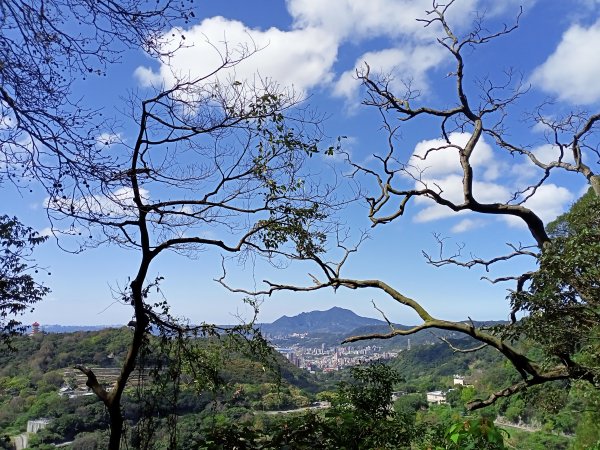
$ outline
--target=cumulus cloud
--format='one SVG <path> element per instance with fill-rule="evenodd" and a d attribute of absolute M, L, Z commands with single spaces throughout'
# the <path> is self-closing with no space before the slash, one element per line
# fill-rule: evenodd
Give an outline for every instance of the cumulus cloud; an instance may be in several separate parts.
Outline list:
<path fill-rule="evenodd" d="M 422 171 L 425 177 L 435 177 L 441 175 L 462 173 L 459 156 L 459 152 L 458 148 L 464 148 L 471 136 L 469 133 L 450 133 L 449 139 L 452 146 L 448 146 L 445 140 L 441 139 L 424 140 L 417 144 L 408 163 L 410 172 L 416 176 Z M 479 171 L 486 180 L 493 180 L 497 175 L 497 170 L 494 168 L 499 164 L 494 161 L 492 148 L 482 137 L 477 144 L 472 154 L 471 163 L 474 169 Z"/>
<path fill-rule="evenodd" d="M 339 40 L 368 38 L 381 36 L 396 37 L 406 34 L 413 34 L 417 37 L 424 38 L 432 35 L 433 29 L 423 29 L 423 24 L 415 20 L 424 17 L 424 11 L 431 8 L 431 2 L 427 0 L 372 0 L 368 2 L 362 2 L 351 0 L 330 0 L 326 2 L 310 0 L 287 0 L 288 11 L 294 19 L 295 27 L 300 28 L 315 26 L 328 30 L 337 36 Z M 474 1 L 468 1 L 458 6 L 463 11 Z M 456 16 L 460 17 L 457 11 Z"/>
<path fill-rule="evenodd" d="M 287 0 L 287 8 L 293 20 L 292 30 L 250 28 L 239 21 L 218 17 L 208 18 L 188 29 L 176 28 L 165 34 L 165 51 L 174 50 L 180 43 L 184 44 L 167 63 L 156 67 L 140 66 L 133 73 L 142 86 L 157 86 L 172 83 L 176 77 L 199 78 L 218 68 L 222 61 L 222 55 L 235 50 L 257 48 L 261 50 L 236 66 L 227 75 L 240 81 L 253 80 L 257 75 L 285 86 L 293 86 L 300 94 L 317 86 L 332 86 L 338 95 L 347 95 L 354 90 L 351 82 L 352 68 L 336 77 L 333 70 L 339 48 L 346 42 L 358 42 L 383 36 L 394 41 L 395 48 L 363 55 L 358 61 L 370 60 L 382 70 L 395 68 L 392 75 L 412 78 L 420 90 L 427 90 L 426 73 L 441 60 L 442 50 L 430 44 L 439 33 L 439 27 L 426 27 L 415 19 L 424 17 L 431 4 L 430 0 L 374 0 L 370 2 L 359 2 L 351 0 L 332 0 L 324 3 L 311 0 Z M 460 0 L 448 12 L 448 20 L 459 29 L 470 22 L 472 13 L 486 0 Z"/>
<path fill-rule="evenodd" d="M 574 198 L 573 194 L 567 189 L 553 184 L 547 184 L 542 186 L 537 190 L 536 194 L 526 201 L 524 205 L 533 211 L 546 223 L 554 219 L 559 215 L 566 211 L 566 210 Z"/>
<path fill-rule="evenodd" d="M 408 45 L 403 48 L 394 48 L 365 53 L 357 59 L 354 68 L 343 73 L 335 83 L 333 93 L 337 96 L 353 99 L 357 96 L 360 84 L 356 77 L 356 70 L 363 71 L 367 63 L 372 74 L 380 74 L 390 79 L 389 88 L 402 92 L 404 88 L 403 82 L 411 80 L 411 89 L 420 91 L 422 93 L 428 90 L 427 72 L 438 65 L 447 55 L 439 45 L 421 45 L 412 47 Z"/>
<path fill-rule="evenodd" d="M 111 146 L 115 144 L 122 143 L 123 141 L 122 133 L 115 133 L 105 132 L 96 136 L 96 144 L 101 147 L 106 146 Z"/>
<path fill-rule="evenodd" d="M 510 168 L 510 174 L 515 185 L 518 186 L 518 190 L 522 190 L 533 183 L 538 180 L 544 175 L 544 171 L 534 164 L 527 156 L 522 156 L 522 162 L 512 164 Z M 553 162 L 557 162 L 560 158 L 562 162 L 574 164 L 574 158 L 572 152 L 566 150 L 562 156 L 558 146 L 551 144 L 542 144 L 530 150 L 534 155 L 542 164 L 549 164 Z"/>
<path fill-rule="evenodd" d="M 456 224 L 451 228 L 451 232 L 456 233 L 463 233 L 475 229 L 483 227 L 486 222 L 480 219 L 475 219 L 467 218 L 462 220 Z"/>
<path fill-rule="evenodd" d="M 207 75 L 221 66 L 224 55 L 230 54 L 234 58 L 258 48 L 258 51 L 231 68 L 219 73 L 220 79 L 252 80 L 258 77 L 275 81 L 285 86 L 293 87 L 299 92 L 303 92 L 317 85 L 329 82 L 332 78 L 331 68 L 337 57 L 337 43 L 334 36 L 324 30 L 314 27 L 285 31 L 273 27 L 266 30 L 261 30 L 248 27 L 241 22 L 220 17 L 212 17 L 186 30 L 178 29 L 172 30 L 169 34 L 177 36 L 184 35 L 186 47 L 179 49 L 170 60 L 168 65 L 162 64 L 158 70 L 146 67 L 138 67 L 134 74 L 143 86 L 172 83 L 177 77 L 193 79 Z M 169 45 L 174 47 L 177 41 L 173 40 Z"/>
<path fill-rule="evenodd" d="M 548 223 L 567 210 L 570 205 L 574 200 L 574 195 L 566 188 L 552 184 L 544 184 L 538 188 L 535 194 L 524 203 L 524 206 L 530 209 L 541 218 L 544 223 Z M 505 216 L 504 220 L 513 226 L 519 226 L 523 228 L 524 224 L 520 219 L 513 217 Z"/>
<path fill-rule="evenodd" d="M 442 178 L 432 179 L 428 179 L 423 182 L 428 187 L 435 190 L 441 190 L 443 198 L 460 205 L 463 201 L 462 175 L 452 174 Z M 479 202 L 485 203 L 504 202 L 510 197 L 509 189 L 499 184 L 482 181 L 474 181 L 473 186 L 473 191 L 476 198 Z M 414 218 L 415 222 L 427 222 L 457 215 L 454 211 L 447 207 L 437 204 L 432 200 L 425 197 L 417 197 L 414 203 L 427 205 L 416 214 Z M 418 183 L 415 188 L 422 188 L 424 184 Z M 468 214 L 465 211 L 458 214 Z"/>
<path fill-rule="evenodd" d="M 556 96 L 561 100 L 577 104 L 590 104 L 600 101 L 600 85 L 597 81 L 600 70 L 600 58 L 598 58 L 598 48 L 600 48 L 600 19 L 587 28 L 580 25 L 572 25 L 563 35 L 561 41 L 555 50 L 542 65 L 537 68 L 533 73 L 531 80 L 534 85 Z"/>
<path fill-rule="evenodd" d="M 466 145 L 471 135 L 467 133 L 456 133 L 449 134 L 449 139 L 452 145 L 448 146 L 444 139 L 435 139 L 422 141 L 417 144 L 408 162 L 407 171 L 412 177 L 419 180 L 414 185 L 415 189 L 429 188 L 439 192 L 446 199 L 456 204 L 463 204 L 464 198 L 462 181 L 463 173 L 459 157 L 459 149 Z M 474 173 L 473 193 L 477 201 L 484 203 L 506 202 L 511 196 L 510 188 L 496 181 L 504 170 L 506 163 L 498 161 L 494 156 L 492 147 L 482 138 L 476 146 L 472 154 L 471 163 Z M 413 218 L 417 222 L 426 222 L 456 216 L 456 212 L 425 197 L 416 197 L 414 202 L 422 207 Z M 484 222 L 471 219 L 465 219 L 454 227 L 453 232 L 463 232 L 476 227 L 483 226 Z M 469 214 L 464 211 L 458 215 Z"/>
<path fill-rule="evenodd" d="M 462 180 L 462 169 L 460 165 L 457 147 L 446 147 L 446 142 L 441 139 L 420 141 L 416 146 L 407 169 L 416 178 L 421 177 L 414 185 L 415 189 L 429 188 L 441 193 L 444 198 L 456 204 L 464 202 Z M 516 190 L 513 184 L 529 183 L 539 172 L 531 162 L 513 165 L 507 174 L 505 162 L 498 162 L 494 156 L 493 149 L 485 140 L 481 140 L 475 148 L 471 161 L 474 172 L 473 194 L 480 203 L 504 203 L 512 198 L 512 192 Z M 546 184 L 537 189 L 534 195 L 525 202 L 524 206 L 530 208 L 546 223 L 552 220 L 565 211 L 574 198 L 573 194 L 567 189 L 553 184 Z M 422 223 L 452 217 L 468 216 L 469 212 L 463 211 L 458 213 L 425 197 L 415 197 L 415 204 L 421 207 L 413 218 L 415 222 Z M 545 144 L 531 150 L 542 162 L 550 162 L 558 159 L 559 150 L 556 146 Z M 452 227 L 451 232 L 459 233 L 486 225 L 486 221 L 466 217 Z M 452 144 L 462 148 L 467 142 L 470 135 L 466 133 L 452 133 L 449 137 Z M 512 226 L 523 226 L 523 222 L 514 217 L 504 216 L 501 218 Z M 565 155 L 564 161 L 571 161 L 569 156 Z M 426 160 L 421 159 L 427 154 Z"/>
<path fill-rule="evenodd" d="M 573 164 L 575 163 L 574 158 L 572 152 L 568 151 L 568 150 L 561 155 L 561 150 L 559 146 L 551 144 L 544 144 L 533 149 L 532 152 L 536 157 L 540 161 L 545 164 L 556 162 L 560 159 L 564 162 L 568 163 Z"/>
<path fill-rule="evenodd" d="M 126 217 L 135 218 L 135 207 L 133 189 L 129 187 L 122 187 L 104 195 L 94 196 L 85 196 L 73 199 L 54 198 L 46 197 L 43 202 L 44 206 L 53 209 L 58 209 L 69 210 L 72 206 L 75 211 L 85 214 L 96 215 L 100 214 L 121 217 Z M 140 194 L 144 201 L 148 201 L 150 197 L 149 191 L 141 187 Z M 59 232 L 64 233 L 63 229 Z"/>

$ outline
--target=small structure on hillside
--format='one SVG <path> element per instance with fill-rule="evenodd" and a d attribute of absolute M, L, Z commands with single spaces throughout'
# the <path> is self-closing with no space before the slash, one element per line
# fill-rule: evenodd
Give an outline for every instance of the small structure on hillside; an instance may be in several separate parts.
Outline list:
<path fill-rule="evenodd" d="M 445 404 L 446 402 L 446 393 L 442 391 L 430 391 L 432 392 L 427 392 L 426 397 L 428 403 L 433 404 Z"/>
<path fill-rule="evenodd" d="M 51 420 L 44 418 L 40 418 L 42 419 L 31 420 L 27 422 L 26 432 L 16 436 L 13 436 L 11 439 L 13 447 L 17 450 L 23 450 L 28 448 L 30 434 L 34 434 L 42 429 L 46 428 L 50 421 Z"/>
<path fill-rule="evenodd" d="M 35 335 L 40 334 L 40 325 L 36 320 L 31 326 L 31 330 L 30 334 L 31 336 Z"/>
<path fill-rule="evenodd" d="M 392 401 L 396 401 L 397 400 L 401 397 L 407 394 L 407 392 L 405 391 L 393 391 L 392 394 Z"/>
<path fill-rule="evenodd" d="M 453 378 L 453 385 L 463 385 L 465 384 L 465 380 L 464 376 L 456 374 L 455 374 Z"/>
<path fill-rule="evenodd" d="M 46 428 L 47 426 L 50 422 L 50 420 L 45 418 L 35 420 L 31 420 L 27 422 L 27 432 L 30 433 L 36 433 L 40 430 Z"/>

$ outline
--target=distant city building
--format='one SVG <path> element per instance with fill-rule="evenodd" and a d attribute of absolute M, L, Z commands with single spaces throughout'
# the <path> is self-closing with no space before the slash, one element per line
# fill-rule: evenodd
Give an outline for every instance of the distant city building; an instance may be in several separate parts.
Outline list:
<path fill-rule="evenodd" d="M 433 391 L 431 392 L 427 392 L 426 397 L 428 403 L 433 404 L 445 404 L 446 402 L 446 393 L 441 391 Z"/>
<path fill-rule="evenodd" d="M 293 364 L 300 368 L 310 371 L 316 371 L 328 369 L 333 370 L 338 370 L 374 361 L 388 360 L 394 358 L 398 355 L 398 351 L 383 351 L 382 346 L 368 346 L 363 348 L 350 346 L 342 346 L 326 347 L 325 343 L 319 343 L 316 347 L 294 344 L 290 347 L 276 346 L 275 349 L 285 357 Z"/>

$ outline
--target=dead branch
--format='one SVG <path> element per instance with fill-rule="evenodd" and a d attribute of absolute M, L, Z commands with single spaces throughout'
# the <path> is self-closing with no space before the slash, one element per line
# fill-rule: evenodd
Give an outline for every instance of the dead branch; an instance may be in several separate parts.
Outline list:
<path fill-rule="evenodd" d="M 508 387 L 493 393 L 486 399 L 482 400 L 476 400 L 469 402 L 466 406 L 467 409 L 472 411 L 492 405 L 499 399 L 504 397 L 508 397 L 516 393 L 523 391 L 529 387 L 553 381 L 563 380 L 571 378 L 569 374 L 563 369 L 557 369 L 557 370 L 545 373 L 529 379 L 523 380 Z"/>
<path fill-rule="evenodd" d="M 441 336 L 436 336 L 438 339 L 445 343 L 452 349 L 454 353 L 467 353 L 476 352 L 485 348 L 489 345 L 487 344 L 482 344 L 478 346 L 472 348 L 466 349 L 461 349 L 456 347 L 452 344 L 449 341 L 449 340 Z"/>
<path fill-rule="evenodd" d="M 488 273 L 490 266 L 498 262 L 507 261 L 518 256 L 529 256 L 535 258 L 539 257 L 539 253 L 529 250 L 534 246 L 524 246 L 520 242 L 518 246 L 511 243 L 506 243 L 513 251 L 512 253 L 496 257 L 486 260 L 478 258 L 471 254 L 471 259 L 466 261 L 462 261 L 458 259 L 462 256 L 462 251 L 466 245 L 457 243 L 457 250 L 452 256 L 444 257 L 444 240 L 447 238 L 441 238 L 439 234 L 434 233 L 434 237 L 438 243 L 439 249 L 439 258 L 436 259 L 423 250 L 422 253 L 428 263 L 436 267 L 441 267 L 447 265 L 454 265 L 471 269 L 474 266 L 483 266 Z"/>
<path fill-rule="evenodd" d="M 82 365 L 75 365 L 74 368 L 80 371 L 86 375 L 87 379 L 86 384 L 104 403 L 108 405 L 108 393 L 99 383 L 96 376 L 92 370 L 86 366 Z"/>
<path fill-rule="evenodd" d="M 395 329 L 394 325 L 393 324 L 387 317 L 385 313 L 375 304 L 374 300 L 372 300 L 373 307 L 379 312 L 388 325 L 391 330 L 394 331 Z"/>

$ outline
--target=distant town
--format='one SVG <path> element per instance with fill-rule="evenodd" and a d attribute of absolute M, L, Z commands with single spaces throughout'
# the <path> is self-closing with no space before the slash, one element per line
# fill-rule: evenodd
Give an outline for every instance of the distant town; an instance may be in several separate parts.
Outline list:
<path fill-rule="evenodd" d="M 375 361 L 388 360 L 394 358 L 398 355 L 398 351 L 382 351 L 382 347 L 376 346 L 369 346 L 358 348 L 351 346 L 339 346 L 327 347 L 324 343 L 319 347 L 304 347 L 297 345 L 289 348 L 281 347 L 275 347 L 276 350 L 287 358 L 290 362 L 296 366 L 307 370 L 312 373 L 316 371 L 321 371 L 326 372 L 339 370 L 348 367 Z"/>

